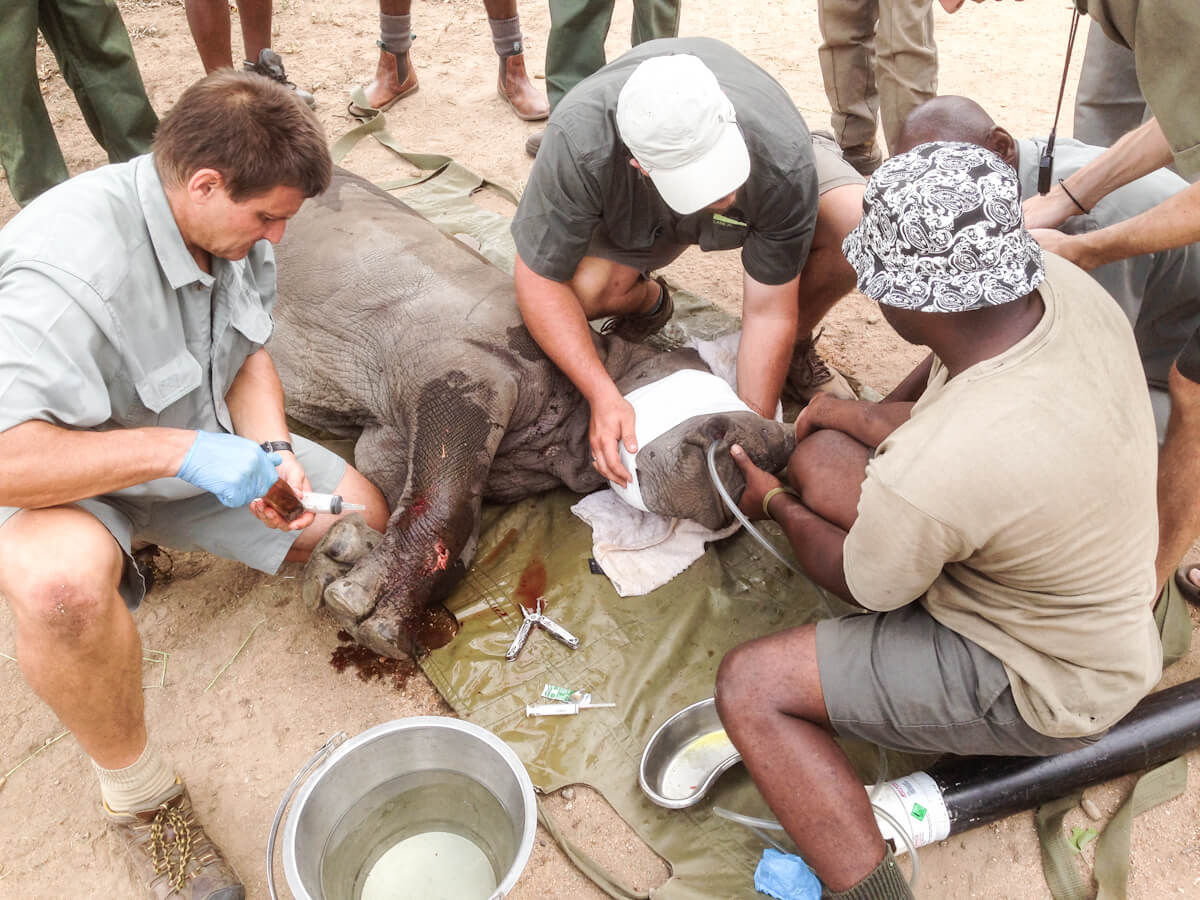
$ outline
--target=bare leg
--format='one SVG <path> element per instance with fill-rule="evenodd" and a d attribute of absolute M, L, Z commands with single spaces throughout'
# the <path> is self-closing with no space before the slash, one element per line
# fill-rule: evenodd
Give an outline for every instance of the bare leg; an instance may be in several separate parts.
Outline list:
<path fill-rule="evenodd" d="M 1169 374 L 1168 383 L 1171 400 L 1171 411 L 1164 442 L 1160 452 L 1158 478 L 1159 544 L 1156 567 L 1160 591 L 1200 532 L 1200 454 L 1195 453 L 1200 439 L 1200 385 L 1183 376 L 1173 364 Z M 1200 588 L 1200 571 L 1193 566 L 1188 577 Z"/>
<path fill-rule="evenodd" d="M 7 596 L 15 618 L 17 662 L 27 683 L 47 703 L 95 763 L 106 769 L 125 768 L 139 759 L 147 743 L 142 690 L 141 642 L 134 621 L 117 590 L 125 558 L 120 547 L 100 522 L 76 506 L 19 511 L 0 528 L 0 592 Z"/>
<path fill-rule="evenodd" d="M 587 318 L 591 320 L 613 315 L 649 312 L 657 305 L 661 291 L 657 282 L 643 279 L 640 270 L 599 257 L 585 257 L 577 268 L 570 285 L 580 300 Z"/>
<path fill-rule="evenodd" d="M 871 449 L 854 438 L 839 431 L 823 429 L 813 433 L 798 444 L 788 463 L 788 480 L 800 496 L 801 501 L 813 512 L 847 532 L 856 520 L 862 484 Z"/>
<path fill-rule="evenodd" d="M 186 0 L 185 8 L 188 24 L 205 70 L 206 74 L 220 68 L 232 67 L 232 54 L 230 34 L 230 14 L 227 0 Z"/>
<path fill-rule="evenodd" d="M 334 491 L 347 503 L 364 504 L 367 508 L 361 513 L 370 527 L 381 532 L 385 529 L 389 515 L 387 502 L 382 493 L 355 468 L 349 466 Z M 304 529 L 293 544 L 285 558 L 290 562 L 306 562 L 312 551 L 330 528 L 340 517 L 321 515 L 308 527 Z"/>
<path fill-rule="evenodd" d="M 484 5 L 488 18 L 493 19 L 506 19 L 514 17 L 518 15 L 516 0 L 484 0 Z"/>
<path fill-rule="evenodd" d="M 797 331 L 797 342 L 809 339 L 816 327 L 833 306 L 855 286 L 856 274 L 842 253 L 842 244 L 846 236 L 859 224 L 862 214 L 862 200 L 866 185 L 848 183 L 820 194 L 817 219 L 811 248 L 799 281 L 799 315 Z"/>
<path fill-rule="evenodd" d="M 813 331 L 833 306 L 855 286 L 856 274 L 845 258 L 841 248 L 845 236 L 860 222 L 864 187 L 860 184 L 845 184 L 820 194 L 817 219 L 811 248 L 799 280 L 796 342 L 788 368 L 785 387 L 795 398 L 806 401 L 819 392 L 845 399 L 855 399 L 855 392 L 845 378 L 821 359 L 814 346 Z"/>
<path fill-rule="evenodd" d="M 246 61 L 256 62 L 262 50 L 271 47 L 272 0 L 239 0 L 238 7 Z"/>
<path fill-rule="evenodd" d="M 816 626 L 808 625 L 743 644 L 726 655 L 717 674 L 716 701 L 721 720 L 761 793 L 804 859 L 831 891 L 843 891 L 863 880 L 884 858 L 885 848 L 863 787 L 848 759 L 833 738 L 820 681 L 815 642 Z"/>

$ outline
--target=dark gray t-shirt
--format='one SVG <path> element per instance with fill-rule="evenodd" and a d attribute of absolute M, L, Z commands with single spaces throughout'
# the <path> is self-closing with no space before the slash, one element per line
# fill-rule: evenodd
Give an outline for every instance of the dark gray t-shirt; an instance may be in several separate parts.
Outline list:
<path fill-rule="evenodd" d="M 725 43 L 707 38 L 661 39 L 642 44 L 574 87 L 552 115 L 511 228 L 517 250 L 525 264 L 539 275 L 560 282 L 570 280 L 586 252 L 594 230 L 603 228 L 612 244 L 627 250 L 645 249 L 658 242 L 699 245 L 703 250 L 742 248 L 742 265 L 752 278 L 767 285 L 782 284 L 797 276 L 806 261 L 816 220 L 818 187 L 810 133 L 786 91 L 768 74 Z M 630 166 L 631 154 L 619 137 L 615 117 L 618 94 L 631 72 L 646 58 L 675 53 L 693 53 L 710 68 L 733 105 L 750 154 L 751 166 L 748 181 L 737 191 L 735 206 L 715 221 L 710 210 L 681 217 L 666 204 L 648 178 Z"/>
<path fill-rule="evenodd" d="M 1173 362 L 1189 380 L 1200 382 L 1200 245 L 1195 244 L 1136 256 L 1099 267 L 1089 273 L 1117 300 L 1131 323 L 1149 384 L 1166 389 L 1167 375 Z M 1073 234 L 1090 232 L 1124 221 L 1157 206 L 1189 185 L 1169 170 L 1161 169 L 1107 194 L 1088 214 L 1071 217 L 1061 229 Z M 1056 139 L 1053 179 L 1066 179 L 1104 152 L 1104 148 L 1091 146 L 1066 138 Z M 1045 143 L 1042 138 L 1018 141 L 1018 172 L 1025 198 L 1036 195 L 1038 162 Z"/>

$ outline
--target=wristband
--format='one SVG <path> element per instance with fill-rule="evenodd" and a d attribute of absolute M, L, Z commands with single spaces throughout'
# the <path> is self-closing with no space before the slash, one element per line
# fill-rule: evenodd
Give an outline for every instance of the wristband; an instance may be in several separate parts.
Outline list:
<path fill-rule="evenodd" d="M 1079 210 L 1083 214 L 1087 215 L 1089 212 L 1067 188 L 1063 180 L 1061 178 L 1058 183 L 1060 187 L 1063 191 Z"/>
<path fill-rule="evenodd" d="M 285 451 L 294 453 L 292 445 L 287 441 L 263 441 L 260 445 L 264 452 L 268 453 Z"/>
<path fill-rule="evenodd" d="M 768 509 L 769 503 L 777 494 L 784 493 L 794 497 L 798 497 L 795 491 L 791 488 L 787 486 L 776 486 L 768 491 L 764 496 L 762 502 L 762 508 L 765 517 L 774 521 L 770 515 Z"/>

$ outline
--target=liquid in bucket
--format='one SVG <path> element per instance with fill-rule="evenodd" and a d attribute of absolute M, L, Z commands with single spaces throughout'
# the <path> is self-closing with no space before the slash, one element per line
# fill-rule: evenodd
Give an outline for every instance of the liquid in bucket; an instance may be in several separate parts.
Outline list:
<path fill-rule="evenodd" d="M 510 818 L 497 798 L 483 785 L 462 773 L 446 770 L 425 770 L 404 775 L 380 785 L 354 805 L 331 832 L 321 870 L 322 893 L 327 900 L 489 900 L 518 850 Z"/>
<path fill-rule="evenodd" d="M 498 885 L 497 878 L 486 855 L 472 840 L 451 832 L 426 832 L 402 840 L 388 849 L 370 869 L 363 882 L 359 900 L 462 900 L 467 897 L 485 900 L 492 895 Z"/>

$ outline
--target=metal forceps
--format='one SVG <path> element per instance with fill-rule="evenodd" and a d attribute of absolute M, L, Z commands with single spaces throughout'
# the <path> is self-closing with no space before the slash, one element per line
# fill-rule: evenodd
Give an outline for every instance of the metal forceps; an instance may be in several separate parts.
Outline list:
<path fill-rule="evenodd" d="M 523 604 L 519 606 L 524 619 L 515 637 L 505 655 L 506 659 L 511 661 L 518 657 L 534 627 L 540 627 L 571 649 L 577 649 L 580 643 L 579 639 L 565 628 L 542 613 L 544 598 L 539 596 L 536 602 L 536 609 L 531 613 Z"/>

